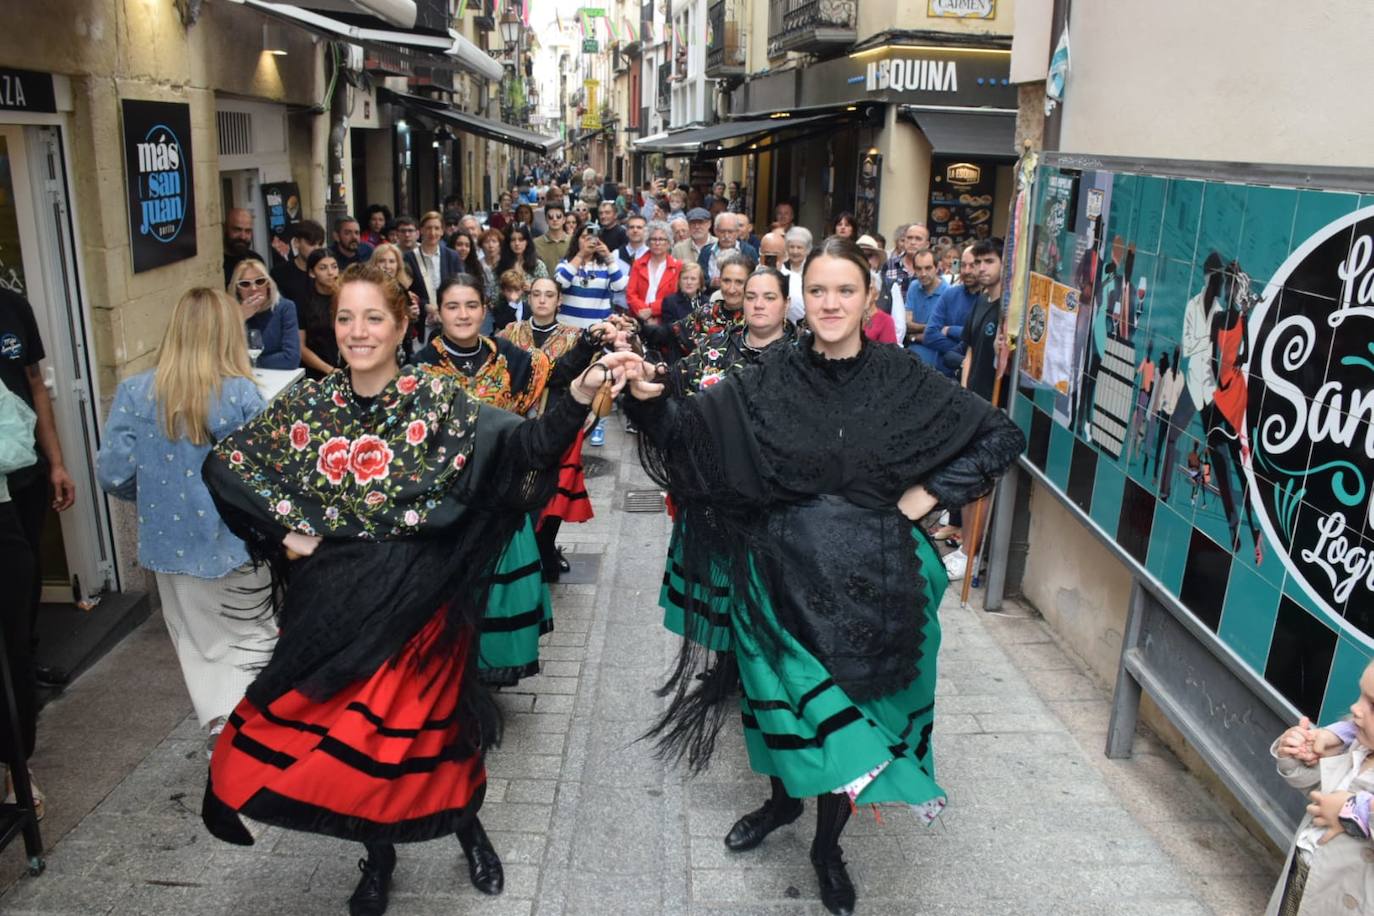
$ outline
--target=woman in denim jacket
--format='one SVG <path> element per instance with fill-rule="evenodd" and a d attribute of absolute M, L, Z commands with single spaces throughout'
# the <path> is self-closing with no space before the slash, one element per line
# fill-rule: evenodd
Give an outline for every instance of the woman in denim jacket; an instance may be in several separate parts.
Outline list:
<path fill-rule="evenodd" d="M 186 293 L 175 307 L 159 352 L 156 368 L 123 381 L 117 389 L 96 465 L 100 485 L 113 496 L 137 502 L 140 565 L 155 572 L 162 609 L 198 719 L 210 731 L 207 752 L 259 667 L 268 660 L 276 639 L 276 624 L 261 608 L 269 579 L 267 569 L 251 565 L 245 546 L 222 523 L 201 477 L 201 466 L 212 445 L 260 412 L 265 405 L 251 374 L 239 310 L 224 293 L 199 287 Z"/>

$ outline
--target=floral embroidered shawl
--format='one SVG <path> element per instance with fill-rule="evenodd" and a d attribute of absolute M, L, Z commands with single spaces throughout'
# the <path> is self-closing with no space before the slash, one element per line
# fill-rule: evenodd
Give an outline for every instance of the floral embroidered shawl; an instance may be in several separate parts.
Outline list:
<path fill-rule="evenodd" d="M 522 415 L 528 414 L 539 405 L 551 367 L 548 357 L 540 350 L 536 349 L 528 353 L 531 364 L 529 378 L 522 391 L 516 391 L 508 359 L 496 339 L 485 337 L 480 338 L 481 344 L 490 349 L 491 355 L 472 377 L 466 376 L 452 361 L 440 338 L 436 336 L 421 352 L 419 367 L 430 377 L 446 377 L 469 392 L 472 397 L 483 403 Z"/>
<path fill-rule="evenodd" d="M 272 402 L 262 414 L 216 445 L 213 454 L 259 504 L 258 511 L 288 529 L 307 534 L 378 539 L 416 534 L 419 528 L 450 523 L 458 513 L 450 496 L 472 453 L 474 426 L 480 406 L 453 378 L 425 375 L 413 366 L 404 370 L 366 407 L 355 399 L 347 370 L 337 370 L 319 381 L 305 380 Z"/>

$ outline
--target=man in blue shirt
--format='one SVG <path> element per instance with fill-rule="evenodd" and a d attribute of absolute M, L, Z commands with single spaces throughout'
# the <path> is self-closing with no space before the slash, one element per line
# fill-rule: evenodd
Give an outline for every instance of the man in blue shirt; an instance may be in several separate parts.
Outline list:
<path fill-rule="evenodd" d="M 925 345 L 922 339 L 935 308 L 948 285 L 939 274 L 933 252 L 927 249 L 914 254 L 915 282 L 911 283 L 906 296 L 906 332 L 909 350 L 931 366 L 938 367 L 941 362 L 935 350 Z"/>
<path fill-rule="evenodd" d="M 971 244 L 962 252 L 959 282 L 949 286 L 933 307 L 922 341 L 924 345 L 934 351 L 940 361 L 937 367 L 951 378 L 957 378 L 966 348 L 961 341 L 963 325 L 971 313 L 980 290 L 975 271 Z"/>
<path fill-rule="evenodd" d="M 341 273 L 349 266 L 358 263 L 366 263 L 374 252 L 372 246 L 360 240 L 361 233 L 358 221 L 352 215 L 345 215 L 336 220 L 333 231 L 334 243 L 332 250 Z"/>

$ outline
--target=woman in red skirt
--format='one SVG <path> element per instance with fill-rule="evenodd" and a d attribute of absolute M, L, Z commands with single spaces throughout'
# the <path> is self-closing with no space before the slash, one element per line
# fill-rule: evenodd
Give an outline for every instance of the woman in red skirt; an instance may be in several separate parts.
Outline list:
<path fill-rule="evenodd" d="M 585 330 L 558 322 L 557 317 L 562 291 L 552 279 L 541 278 L 533 281 L 528 295 L 530 319 L 510 324 L 497 334 L 527 351 L 540 349 L 553 365 L 545 397 L 538 408 L 543 411 L 549 397 L 557 394 L 588 366 L 606 346 L 610 346 L 617 337 L 616 328 L 609 322 L 599 323 Z M 540 515 L 536 529 L 545 581 L 556 582 L 570 567 L 556 541 L 562 522 L 581 523 L 593 518 L 593 510 L 586 488 L 582 457 L 585 427 L 562 458 L 555 493 Z"/>
<path fill-rule="evenodd" d="M 367 854 L 349 909 L 354 916 L 383 914 L 396 858 L 394 844 L 457 834 L 479 891 L 500 893 L 501 865 L 477 818 L 485 787 L 484 752 L 500 739 L 500 714 L 476 678 L 473 639 L 486 602 L 484 586 L 524 514 L 547 503 L 558 462 L 580 430 L 598 386 L 635 356 L 617 353 L 583 374 L 536 421 L 478 403 L 451 380 L 399 369 L 395 354 L 407 326 L 406 296 L 392 279 L 371 266 L 355 265 L 342 278 L 333 302 L 333 327 L 348 368 L 299 384 L 210 452 L 203 475 L 227 524 L 274 572 L 272 604 L 282 630 L 276 649 L 235 710 L 214 751 L 203 807 L 204 823 L 219 839 L 248 845 L 254 840 L 238 817 L 364 842 Z"/>

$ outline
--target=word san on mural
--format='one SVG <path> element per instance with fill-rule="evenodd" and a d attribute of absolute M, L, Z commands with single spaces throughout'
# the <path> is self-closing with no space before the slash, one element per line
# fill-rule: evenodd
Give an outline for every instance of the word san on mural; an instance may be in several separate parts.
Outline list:
<path fill-rule="evenodd" d="M 196 254 L 195 214 L 189 108 L 186 104 L 125 100 L 123 105 L 126 176 L 133 268 L 136 273 L 192 257 Z"/>

